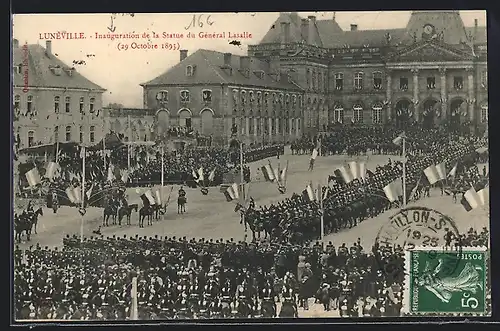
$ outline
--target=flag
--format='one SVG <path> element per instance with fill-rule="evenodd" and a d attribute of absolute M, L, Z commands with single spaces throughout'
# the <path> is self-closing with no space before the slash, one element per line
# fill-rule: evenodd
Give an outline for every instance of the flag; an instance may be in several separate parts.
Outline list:
<path fill-rule="evenodd" d="M 478 154 L 482 154 L 488 151 L 488 148 L 486 147 L 480 147 L 475 150 Z"/>
<path fill-rule="evenodd" d="M 111 164 L 108 168 L 107 180 L 111 182 L 115 179 L 115 176 L 114 176 L 112 167 Z"/>
<path fill-rule="evenodd" d="M 265 179 L 266 181 L 273 182 L 276 178 L 271 164 L 269 164 L 262 167 L 261 168 L 262 171 Z"/>
<path fill-rule="evenodd" d="M 198 182 L 198 176 L 194 169 L 192 169 L 192 175 L 195 181 Z"/>
<path fill-rule="evenodd" d="M 349 183 L 350 182 L 354 179 L 351 171 L 348 167 L 347 169 L 346 166 L 342 166 L 334 171 L 334 173 L 338 178 L 342 178 L 342 179 L 345 183 Z"/>
<path fill-rule="evenodd" d="M 155 200 L 150 190 L 149 190 L 145 192 L 139 197 L 142 199 L 144 207 L 145 206 L 153 205 L 155 204 Z"/>
<path fill-rule="evenodd" d="M 393 143 L 397 145 L 401 145 L 402 141 L 406 138 L 405 133 L 403 132 L 394 139 L 393 138 Z"/>
<path fill-rule="evenodd" d="M 441 180 L 446 179 L 446 171 L 445 162 L 442 162 L 436 165 L 436 170 L 438 175 Z"/>
<path fill-rule="evenodd" d="M 366 176 L 366 163 L 364 162 L 360 162 L 353 161 L 349 162 L 349 169 L 352 175 L 353 179 L 364 179 Z"/>
<path fill-rule="evenodd" d="M 487 186 L 482 189 L 478 191 L 477 191 L 481 204 L 481 205 L 485 206 L 483 205 L 489 204 L 489 187 Z"/>
<path fill-rule="evenodd" d="M 160 205 L 161 206 L 162 204 L 160 191 L 158 190 L 155 191 L 156 204 Z"/>
<path fill-rule="evenodd" d="M 129 182 L 128 181 L 128 170 L 122 170 L 121 173 L 121 180 L 125 183 Z"/>
<path fill-rule="evenodd" d="M 325 190 L 322 195 L 322 201 L 326 200 L 327 197 L 329 192 L 329 187 L 327 186 L 326 185 Z"/>
<path fill-rule="evenodd" d="M 468 212 L 482 205 L 481 202 L 481 198 L 476 190 L 472 187 L 467 191 L 465 192 L 460 202 L 463 206 L 467 212 Z"/>
<path fill-rule="evenodd" d="M 26 172 L 26 174 L 25 175 L 27 180 L 30 187 L 33 187 L 41 183 L 41 180 L 39 172 L 37 168 L 36 167 Z"/>
<path fill-rule="evenodd" d="M 312 152 L 311 159 L 315 160 L 318 155 L 318 151 L 315 147 Z"/>
<path fill-rule="evenodd" d="M 288 163 L 287 161 L 287 165 L 280 171 L 280 175 L 279 178 L 281 182 L 286 182 L 287 171 Z"/>
<path fill-rule="evenodd" d="M 210 173 L 208 177 L 208 180 L 211 182 L 213 182 L 215 178 L 215 170 L 217 169 L 213 169 Z"/>
<path fill-rule="evenodd" d="M 442 169 L 440 170 L 437 169 L 436 165 L 432 165 L 424 169 L 424 173 L 426 176 L 428 180 L 431 185 L 434 184 L 439 181 L 445 179 L 444 173 L 443 173 Z"/>
<path fill-rule="evenodd" d="M 51 180 L 55 177 L 59 168 L 59 164 L 55 162 L 48 162 L 46 166 L 45 177 Z"/>
<path fill-rule="evenodd" d="M 68 198 L 70 202 L 75 203 L 76 203 L 76 199 L 74 195 L 73 187 L 68 187 L 65 191 Z"/>
<path fill-rule="evenodd" d="M 223 192 L 228 202 L 235 200 L 239 200 L 240 198 L 239 193 L 239 189 L 238 184 L 234 183 Z"/>
<path fill-rule="evenodd" d="M 82 160 L 85 156 L 85 148 L 83 145 L 80 150 L 80 157 Z"/>
<path fill-rule="evenodd" d="M 81 193 L 82 189 L 79 187 L 74 187 L 73 190 L 73 196 L 75 200 L 74 203 L 81 203 L 82 201 Z"/>
<path fill-rule="evenodd" d="M 452 168 L 448 174 L 447 178 L 448 177 L 454 178 L 456 174 L 457 168 L 457 164 L 455 164 L 453 168 Z"/>
<path fill-rule="evenodd" d="M 303 193 L 309 200 L 310 201 L 314 201 L 315 199 L 314 191 L 313 190 L 311 184 L 308 184 L 303 192 Z"/>
<path fill-rule="evenodd" d="M 397 200 L 402 194 L 402 182 L 400 178 L 399 178 L 384 187 L 383 190 L 387 198 L 390 202 L 393 202 Z"/>
<path fill-rule="evenodd" d="M 88 200 L 90 199 L 92 195 L 93 185 L 91 185 L 91 187 L 89 189 L 88 191 L 87 189 L 86 196 Z"/>
<path fill-rule="evenodd" d="M 204 172 L 203 167 L 200 167 L 198 170 L 198 180 L 196 181 L 200 182 L 199 181 L 203 182 L 204 180 Z"/>

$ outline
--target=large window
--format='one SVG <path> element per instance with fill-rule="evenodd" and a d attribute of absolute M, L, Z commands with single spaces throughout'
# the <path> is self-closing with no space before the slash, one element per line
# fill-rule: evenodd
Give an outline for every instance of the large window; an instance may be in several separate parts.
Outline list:
<path fill-rule="evenodd" d="M 486 70 L 481 72 L 481 86 L 484 88 L 486 88 L 488 84 L 488 77 L 487 72 Z"/>
<path fill-rule="evenodd" d="M 67 142 L 71 141 L 71 126 L 66 126 L 65 133 L 65 139 Z"/>
<path fill-rule="evenodd" d="M 399 86 L 400 90 L 405 91 L 409 90 L 408 89 L 409 82 L 407 77 L 400 77 L 399 82 Z"/>
<path fill-rule="evenodd" d="M 361 72 L 359 72 L 354 75 L 354 86 L 355 90 L 361 90 L 363 87 L 363 73 Z"/>
<path fill-rule="evenodd" d="M 28 147 L 34 146 L 35 142 L 35 132 L 33 131 L 28 131 L 27 136 L 28 143 Z"/>
<path fill-rule="evenodd" d="M 14 110 L 18 111 L 20 108 L 20 95 L 15 95 L 14 100 Z"/>
<path fill-rule="evenodd" d="M 90 126 L 90 131 L 89 129 L 90 133 L 90 141 L 91 143 L 95 142 L 95 126 Z"/>
<path fill-rule="evenodd" d="M 344 110 L 342 105 L 340 104 L 336 104 L 334 107 L 334 111 L 333 113 L 334 117 L 333 121 L 335 122 L 342 123 L 344 122 Z"/>
<path fill-rule="evenodd" d="M 83 126 L 80 126 L 79 129 L 79 142 L 82 143 L 83 143 L 83 138 L 84 140 L 83 135 Z"/>
<path fill-rule="evenodd" d="M 343 89 L 343 73 L 336 73 L 335 76 L 335 90 L 337 90 L 339 91 Z"/>
<path fill-rule="evenodd" d="M 156 99 L 158 102 L 159 103 L 167 103 L 168 101 L 168 91 L 162 91 L 164 90 L 160 91 L 156 94 Z"/>
<path fill-rule="evenodd" d="M 60 98 L 59 96 L 55 96 L 54 99 L 54 111 L 55 113 L 59 113 L 60 107 Z"/>
<path fill-rule="evenodd" d="M 432 90 L 435 89 L 436 86 L 435 77 L 427 77 L 427 88 L 428 90 Z"/>
<path fill-rule="evenodd" d="M 71 109 L 70 110 L 71 106 L 71 99 L 68 95 L 66 98 L 65 96 L 65 111 L 66 113 L 70 113 Z"/>
<path fill-rule="evenodd" d="M 90 113 L 93 113 L 95 109 L 95 98 L 90 98 L 89 103 L 89 109 Z"/>
<path fill-rule="evenodd" d="M 202 96 L 203 102 L 211 102 L 212 100 L 212 91 L 210 90 L 202 90 Z"/>
<path fill-rule="evenodd" d="M 180 91 L 180 101 L 183 102 L 189 102 L 190 100 L 190 95 L 189 91 L 185 90 L 181 90 L 183 91 Z"/>
<path fill-rule="evenodd" d="M 84 112 L 84 97 L 80 97 L 79 100 L 79 112 L 82 113 Z"/>
<path fill-rule="evenodd" d="M 363 121 L 363 107 L 359 104 L 355 104 L 353 107 L 353 121 L 356 123 L 362 123 Z"/>
<path fill-rule="evenodd" d="M 27 112 L 30 113 L 32 111 L 33 107 L 33 96 L 29 95 L 27 98 Z"/>
<path fill-rule="evenodd" d="M 377 103 L 372 108 L 372 120 L 373 124 L 381 124 L 383 121 L 383 107 L 381 104 Z"/>
<path fill-rule="evenodd" d="M 380 90 L 382 87 L 382 73 L 377 71 L 373 73 L 373 88 L 376 90 Z"/>
<path fill-rule="evenodd" d="M 488 121 L 488 105 L 489 104 L 485 103 L 481 105 L 481 122 L 483 123 L 487 123 Z"/>
<path fill-rule="evenodd" d="M 453 80 L 454 88 L 458 90 L 464 89 L 463 88 L 463 77 L 461 76 L 455 76 Z"/>

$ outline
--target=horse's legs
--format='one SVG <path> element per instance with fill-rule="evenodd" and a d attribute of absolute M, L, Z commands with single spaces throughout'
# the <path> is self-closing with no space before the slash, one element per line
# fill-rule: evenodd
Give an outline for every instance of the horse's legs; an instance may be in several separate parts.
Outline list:
<path fill-rule="evenodd" d="M 38 220 L 35 220 L 34 225 L 34 231 L 36 235 L 37 233 L 37 224 Z"/>

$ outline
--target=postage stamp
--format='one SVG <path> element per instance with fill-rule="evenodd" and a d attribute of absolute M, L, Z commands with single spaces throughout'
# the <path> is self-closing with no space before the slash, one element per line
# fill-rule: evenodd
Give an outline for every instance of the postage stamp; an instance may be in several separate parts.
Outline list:
<path fill-rule="evenodd" d="M 464 249 L 460 252 L 443 250 L 426 247 L 414 247 L 416 248 L 405 253 L 406 273 L 405 289 L 407 292 L 404 299 L 404 311 L 409 314 L 424 314 L 428 313 L 447 314 L 465 314 L 484 315 L 487 311 L 488 251 L 483 247 L 474 247 Z"/>

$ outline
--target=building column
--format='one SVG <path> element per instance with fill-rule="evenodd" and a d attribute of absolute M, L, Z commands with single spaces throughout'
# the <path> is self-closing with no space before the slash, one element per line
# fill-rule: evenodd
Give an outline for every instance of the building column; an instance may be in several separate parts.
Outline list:
<path fill-rule="evenodd" d="M 300 136 L 300 124 L 299 126 L 300 122 L 299 124 L 300 121 L 297 117 L 295 120 L 296 136 L 298 139 Z"/>
<path fill-rule="evenodd" d="M 475 110 L 474 89 L 474 77 L 473 75 L 474 73 L 472 68 L 468 68 L 466 69 L 468 76 L 468 109 L 469 119 L 473 124 L 475 117 Z"/>
<path fill-rule="evenodd" d="M 280 135 L 280 122 L 282 125 L 282 122 L 280 118 L 278 116 L 275 120 L 275 131 L 276 137 L 279 137 Z"/>
<path fill-rule="evenodd" d="M 417 122 L 418 122 L 419 118 L 418 105 L 419 92 L 418 77 L 419 79 L 418 74 L 419 70 L 415 68 L 411 70 L 413 75 L 413 94 L 414 112 L 414 117 Z"/>
<path fill-rule="evenodd" d="M 245 134 L 248 138 L 249 132 L 249 118 L 245 116 Z"/>
<path fill-rule="evenodd" d="M 441 82 L 440 90 L 441 100 L 441 120 L 445 119 L 446 117 L 447 101 L 446 74 L 446 68 L 440 68 L 439 70 Z"/>
<path fill-rule="evenodd" d="M 253 118 L 254 124 L 253 126 L 254 130 L 254 137 L 257 138 L 258 136 L 258 132 L 260 131 L 260 127 L 258 131 L 257 127 L 258 129 L 258 121 L 257 117 L 255 117 Z"/>
<path fill-rule="evenodd" d="M 391 73 L 392 75 L 392 70 L 388 70 L 386 74 L 387 85 L 386 92 L 386 99 L 387 103 L 386 116 L 385 116 L 388 122 L 389 121 L 391 120 L 391 108 L 392 88 L 392 80 Z"/>
<path fill-rule="evenodd" d="M 291 118 L 289 118 L 289 129 L 288 127 L 289 131 L 289 135 L 292 136 L 293 134 L 293 119 Z"/>
<path fill-rule="evenodd" d="M 268 121 L 268 130 L 270 141 L 271 141 L 273 135 L 272 128 L 272 118 L 269 118 Z"/>

